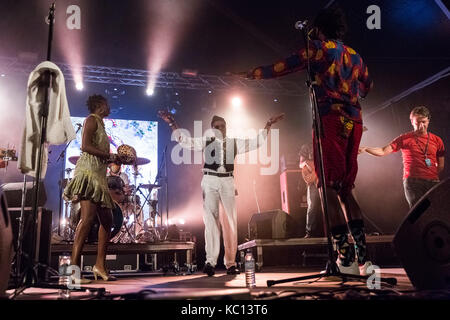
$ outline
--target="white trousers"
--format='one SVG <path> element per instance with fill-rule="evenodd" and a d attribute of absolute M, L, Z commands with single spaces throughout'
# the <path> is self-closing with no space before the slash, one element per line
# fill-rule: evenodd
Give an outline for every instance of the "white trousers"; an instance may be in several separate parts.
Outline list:
<path fill-rule="evenodd" d="M 220 250 L 220 234 L 222 226 L 222 234 L 224 241 L 224 246 L 225 252 L 224 259 L 224 263 L 227 268 L 235 266 L 235 262 L 237 249 L 237 214 L 235 200 L 235 189 L 233 177 L 219 177 L 208 175 L 204 175 L 201 184 L 203 195 L 203 203 L 204 213 L 203 218 L 205 226 L 205 243 L 206 259 L 205 264 L 210 263 L 213 267 L 216 266 Z M 224 209 L 222 213 L 219 209 L 219 203 L 221 202 Z"/>

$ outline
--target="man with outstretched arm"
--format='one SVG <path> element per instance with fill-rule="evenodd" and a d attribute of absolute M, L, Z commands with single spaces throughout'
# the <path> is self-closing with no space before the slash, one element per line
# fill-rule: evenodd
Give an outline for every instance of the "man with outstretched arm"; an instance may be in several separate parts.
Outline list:
<path fill-rule="evenodd" d="M 240 273 L 236 268 L 237 238 L 237 215 L 235 199 L 234 172 L 234 160 L 237 154 L 248 152 L 259 147 L 265 140 L 272 125 L 283 118 L 284 114 L 272 117 L 268 120 L 264 129 L 255 140 L 229 138 L 226 134 L 226 122 L 224 118 L 217 116 L 212 117 L 211 126 L 214 133 L 214 137 L 187 137 L 179 128 L 172 114 L 160 110 L 159 115 L 173 129 L 173 137 L 183 148 L 204 152 L 205 161 L 203 169 L 203 178 L 201 184 L 203 196 L 203 203 L 204 213 L 203 218 L 205 226 L 205 243 L 206 259 L 203 271 L 209 276 L 214 275 L 220 248 L 220 228 L 222 228 L 222 234 L 225 248 L 224 263 L 227 269 L 227 274 L 232 275 Z M 223 203 L 224 213 L 219 213 L 219 203 Z"/>
<path fill-rule="evenodd" d="M 438 176 L 444 171 L 444 157 L 445 151 L 442 139 L 436 135 L 428 131 L 431 115 L 429 110 L 425 106 L 414 107 L 410 114 L 410 119 L 413 131 L 400 135 L 387 145 L 383 147 L 360 147 L 360 153 L 366 152 L 374 156 L 382 157 L 398 151 L 402 151 L 403 167 L 403 183 L 405 196 L 410 208 L 430 189 L 440 181 Z"/>

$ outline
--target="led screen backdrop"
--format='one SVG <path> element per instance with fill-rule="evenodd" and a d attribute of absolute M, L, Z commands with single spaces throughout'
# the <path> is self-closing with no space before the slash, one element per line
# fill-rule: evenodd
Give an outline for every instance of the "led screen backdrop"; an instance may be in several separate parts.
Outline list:
<path fill-rule="evenodd" d="M 127 144 L 135 148 L 138 157 L 150 159 L 150 163 L 138 167 L 138 174 L 135 181 L 135 177 L 132 166 L 123 166 L 121 170 L 127 174 L 131 185 L 135 185 L 154 183 L 158 168 L 157 161 L 157 145 L 157 121 L 144 121 L 113 119 L 104 119 L 105 128 L 110 141 L 110 152 L 117 153 L 117 147 L 123 144 Z M 81 138 L 82 128 L 77 134 L 76 140 L 72 141 L 67 149 L 65 162 L 66 168 L 73 168 L 76 166 L 68 161 L 71 156 L 80 156 L 81 152 Z M 83 124 L 86 117 L 71 117 L 74 128 L 78 128 L 77 124 Z M 145 217 L 148 217 L 148 208 L 147 204 L 144 212 Z M 141 204 L 144 200 L 142 195 L 138 193 L 141 198 Z M 73 178 L 73 170 L 69 176 Z M 147 190 L 143 189 L 144 194 L 147 194 Z"/>

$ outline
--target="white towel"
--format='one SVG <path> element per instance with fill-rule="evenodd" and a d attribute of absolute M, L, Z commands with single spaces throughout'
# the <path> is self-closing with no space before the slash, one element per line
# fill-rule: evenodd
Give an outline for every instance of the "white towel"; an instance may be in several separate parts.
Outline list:
<path fill-rule="evenodd" d="M 18 168 L 23 173 L 35 177 L 37 172 L 39 144 L 40 144 L 39 137 L 41 130 L 41 120 L 39 116 L 39 112 L 44 100 L 44 90 L 38 86 L 38 79 L 45 70 L 49 70 L 55 74 L 53 78 L 49 98 L 49 110 L 47 124 L 47 138 L 42 151 L 41 179 L 44 179 L 47 170 L 48 154 L 48 145 L 52 144 L 56 145 L 66 143 L 76 138 L 76 134 L 70 118 L 70 114 L 66 95 L 64 77 L 58 66 L 51 62 L 46 61 L 39 64 L 30 74 L 27 87 L 26 116 L 21 148 L 19 155 Z"/>

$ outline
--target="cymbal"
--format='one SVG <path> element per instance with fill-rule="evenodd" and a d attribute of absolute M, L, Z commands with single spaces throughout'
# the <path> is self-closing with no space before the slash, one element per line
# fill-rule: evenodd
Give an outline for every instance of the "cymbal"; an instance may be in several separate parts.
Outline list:
<path fill-rule="evenodd" d="M 141 184 L 140 183 L 139 188 L 148 189 L 160 189 L 161 187 L 160 185 L 152 184 Z"/>
<path fill-rule="evenodd" d="M 76 165 L 77 162 L 80 157 L 81 156 L 73 156 L 68 158 L 69 162 L 75 165 Z"/>

